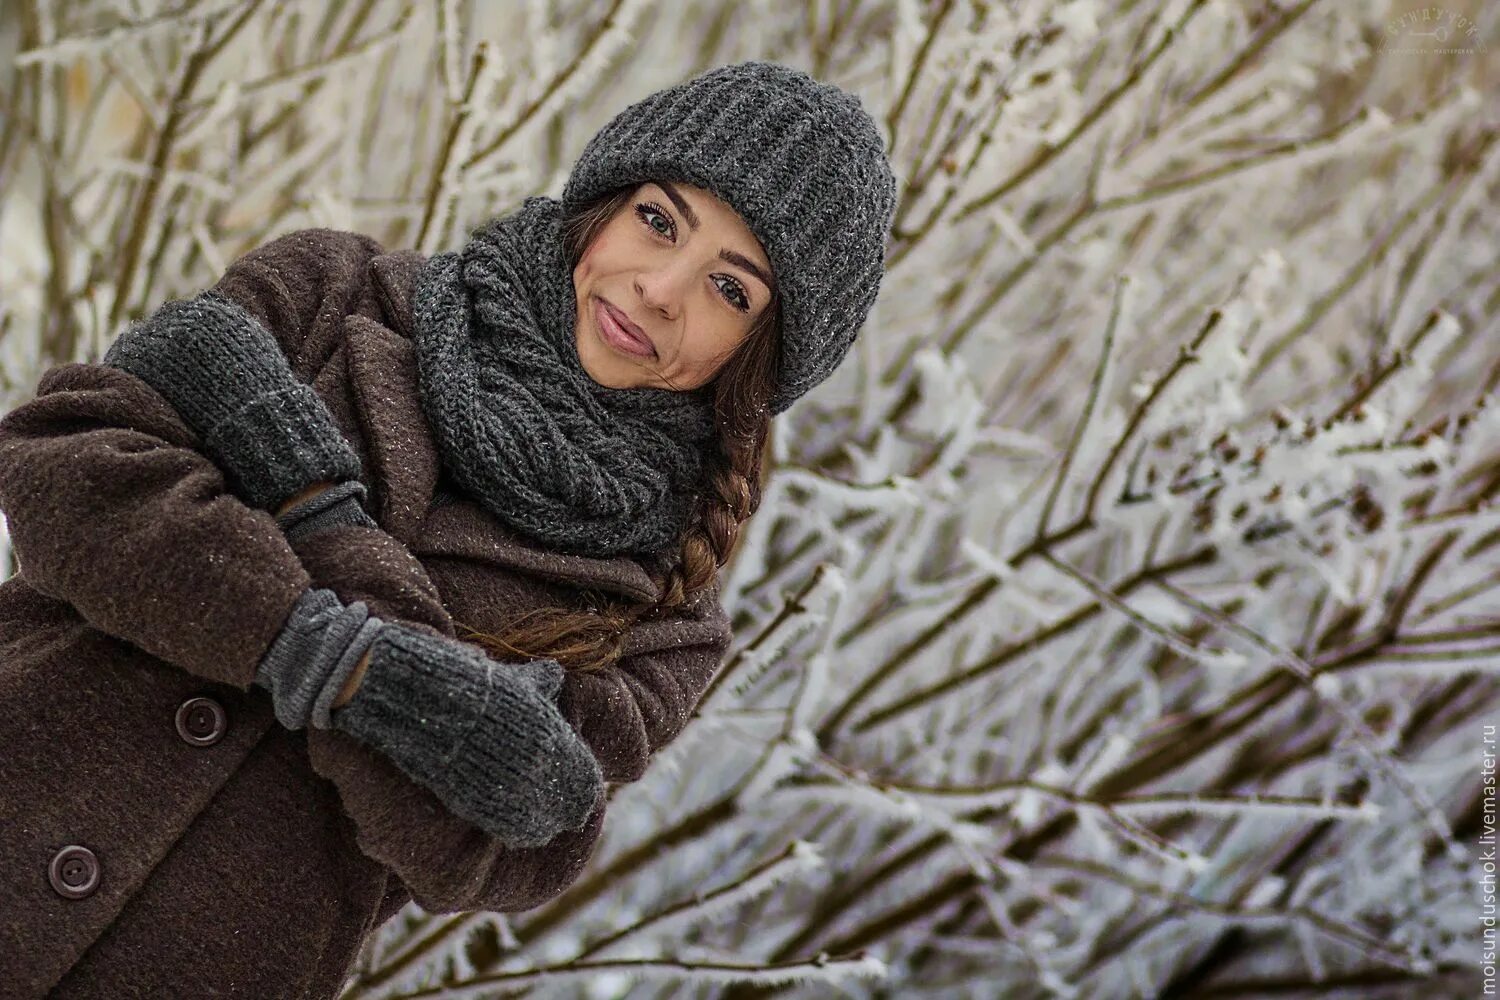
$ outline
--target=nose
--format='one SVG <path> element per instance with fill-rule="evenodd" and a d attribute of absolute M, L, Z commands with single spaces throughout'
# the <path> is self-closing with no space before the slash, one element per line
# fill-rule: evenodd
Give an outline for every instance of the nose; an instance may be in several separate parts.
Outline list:
<path fill-rule="evenodd" d="M 638 272 L 636 280 L 636 290 L 643 304 L 669 320 L 675 320 L 679 306 L 685 292 L 686 283 L 692 280 L 692 270 L 685 259 L 683 265 L 675 268 L 669 264 Z"/>

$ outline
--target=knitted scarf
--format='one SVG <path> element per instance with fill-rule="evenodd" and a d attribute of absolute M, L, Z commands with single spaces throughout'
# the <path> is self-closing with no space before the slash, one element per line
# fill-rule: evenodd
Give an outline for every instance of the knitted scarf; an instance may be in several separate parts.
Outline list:
<path fill-rule="evenodd" d="M 685 392 L 656 387 L 617 389 L 596 383 L 583 367 L 575 344 L 576 296 L 562 238 L 561 201 L 534 195 L 512 214 L 491 220 L 472 232 L 464 249 L 431 255 L 419 273 L 413 296 L 414 340 L 422 405 L 449 476 L 489 512 L 516 531 L 564 552 L 604 557 L 624 553 L 659 554 L 678 543 L 699 497 L 699 481 L 715 431 L 712 384 Z"/>

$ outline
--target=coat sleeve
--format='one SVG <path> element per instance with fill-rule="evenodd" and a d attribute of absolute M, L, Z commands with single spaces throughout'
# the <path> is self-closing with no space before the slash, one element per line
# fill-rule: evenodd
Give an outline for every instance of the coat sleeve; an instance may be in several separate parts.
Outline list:
<path fill-rule="evenodd" d="M 360 851 L 392 871 L 418 906 L 433 914 L 469 912 L 519 912 L 539 906 L 562 894 L 577 878 L 589 862 L 601 833 L 608 805 L 605 787 L 581 830 L 561 832 L 546 844 L 532 848 L 512 848 L 449 812 L 431 792 L 409 780 L 391 763 L 338 730 L 308 730 L 309 756 L 315 770 L 337 786 L 345 812 L 353 822 Z"/>
<path fill-rule="evenodd" d="M 259 661 L 309 580 L 268 512 L 253 510 L 228 491 L 223 474 L 202 451 L 202 441 L 163 397 L 138 377 L 111 366 L 67 363 L 44 372 L 35 397 L 0 419 L 0 510 L 4 510 L 23 577 L 42 594 L 67 601 L 91 624 L 193 674 L 248 690 Z M 368 236 L 333 229 L 298 230 L 256 248 L 232 263 L 215 287 L 250 311 L 272 331 L 295 365 L 320 317 L 342 316 L 341 307 L 364 289 L 368 261 L 381 247 Z"/>
<path fill-rule="evenodd" d="M 567 670 L 558 708 L 595 752 L 607 782 L 630 783 L 642 778 L 653 754 L 679 736 L 721 664 L 733 638 L 729 618 L 719 599 L 718 582 L 696 593 L 673 617 L 635 624 L 627 638 L 622 657 L 603 670 Z"/>
<path fill-rule="evenodd" d="M 137 376 L 105 365 L 65 363 L 43 373 L 35 397 L 0 419 L 0 508 L 6 516 L 21 576 L 40 593 L 68 602 L 93 625 L 197 676 L 249 690 L 259 660 L 310 580 L 269 513 L 249 508 L 227 491 L 222 473 L 199 449 L 200 442 L 166 401 Z"/>
<path fill-rule="evenodd" d="M 428 913 L 485 911 L 516 912 L 539 906 L 562 893 L 584 869 L 602 832 L 608 797 L 604 787 L 582 829 L 560 833 L 546 844 L 533 848 L 513 848 L 448 811 L 433 793 L 410 780 L 386 758 L 338 730 L 309 729 L 308 751 L 314 769 L 337 786 L 345 812 L 354 822 L 359 850 L 394 872 L 412 898 Z M 345 601 L 364 600 L 374 615 L 454 638 L 453 622 L 420 562 L 404 545 L 380 529 L 349 524 L 302 537 L 292 544 L 315 585 L 332 589 Z"/>

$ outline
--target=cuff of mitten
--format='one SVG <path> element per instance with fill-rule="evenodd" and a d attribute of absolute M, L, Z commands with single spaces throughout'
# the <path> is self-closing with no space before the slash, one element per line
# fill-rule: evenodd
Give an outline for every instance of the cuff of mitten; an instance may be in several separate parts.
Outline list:
<path fill-rule="evenodd" d="M 378 524 L 366 511 L 362 504 L 367 495 L 367 490 L 359 480 L 347 480 L 332 487 L 313 497 L 298 504 L 277 516 L 276 521 L 288 541 L 296 541 L 316 532 L 343 525 L 357 525 L 379 528 Z"/>
<path fill-rule="evenodd" d="M 237 483 L 234 492 L 253 507 L 274 510 L 289 497 L 319 481 L 357 480 L 362 470 L 361 462 L 312 388 L 304 383 L 296 382 L 260 395 L 204 434 L 205 441 Z"/>
<path fill-rule="evenodd" d="M 331 728 L 332 703 L 385 622 L 370 613 L 362 600 L 345 606 L 331 590 L 310 587 L 299 597 L 282 628 L 258 664 L 254 683 L 271 693 L 275 717 L 286 729 Z"/>

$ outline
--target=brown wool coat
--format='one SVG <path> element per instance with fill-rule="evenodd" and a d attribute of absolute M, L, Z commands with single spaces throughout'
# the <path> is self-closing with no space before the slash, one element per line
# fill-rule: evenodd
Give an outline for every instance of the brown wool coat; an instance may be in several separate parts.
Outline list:
<path fill-rule="evenodd" d="M 386 253 L 369 237 L 317 228 L 281 237 L 236 260 L 217 285 L 274 331 L 298 375 L 312 382 L 363 459 L 371 512 L 384 530 L 341 526 L 288 546 L 269 513 L 240 503 L 175 411 L 142 381 L 118 368 L 68 362 L 45 372 L 34 398 L 0 419 L 0 508 L 7 516 L 20 571 L 0 586 L 0 987 L 6 997 L 234 996 L 261 999 L 336 997 L 365 936 L 411 899 L 432 913 L 526 910 L 560 895 L 580 874 L 598 841 L 607 802 L 604 794 L 585 827 L 535 849 L 511 849 L 445 810 L 440 801 L 376 752 L 335 730 L 287 731 L 275 722 L 269 695 L 251 684 L 256 665 L 305 587 L 327 586 L 347 602 L 364 599 L 376 615 L 454 636 L 454 619 L 488 632 L 516 610 L 561 603 L 582 608 L 591 598 L 649 600 L 658 592 L 644 565 L 632 558 L 599 559 L 543 551 L 467 500 L 432 507 L 440 462 L 418 400 L 409 301 L 420 254 Z M 628 638 L 627 655 L 603 673 L 568 671 L 559 704 L 616 785 L 640 778 L 652 754 L 682 730 L 730 644 L 730 624 L 713 586 L 670 621 L 639 625 Z"/>

